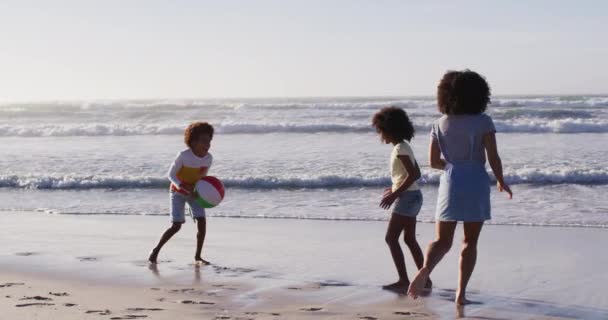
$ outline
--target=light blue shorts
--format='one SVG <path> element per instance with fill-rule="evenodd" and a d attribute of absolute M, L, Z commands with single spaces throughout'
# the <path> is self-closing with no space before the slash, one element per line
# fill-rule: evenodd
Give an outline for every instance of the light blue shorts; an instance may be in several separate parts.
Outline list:
<path fill-rule="evenodd" d="M 401 216 L 412 217 L 416 217 L 420 211 L 423 203 L 423 196 L 421 190 L 415 190 L 413 191 L 406 191 L 400 194 L 393 206 L 393 214 L 397 214 Z"/>
<path fill-rule="evenodd" d="M 189 196 L 178 192 L 170 191 L 171 212 L 170 214 L 172 223 L 185 223 L 185 204 L 188 203 L 193 219 L 201 218 L 205 218 L 206 214 L 204 208 L 202 207 L 195 201 L 193 196 Z"/>

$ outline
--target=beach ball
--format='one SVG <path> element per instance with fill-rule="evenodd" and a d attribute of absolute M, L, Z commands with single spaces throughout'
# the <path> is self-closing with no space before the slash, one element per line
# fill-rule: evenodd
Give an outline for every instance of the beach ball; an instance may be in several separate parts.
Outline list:
<path fill-rule="evenodd" d="M 212 208 L 216 206 L 223 200 L 224 196 L 224 187 L 221 181 L 215 177 L 211 176 L 206 176 L 196 183 L 195 188 L 196 193 L 195 200 L 198 204 L 204 208 Z"/>

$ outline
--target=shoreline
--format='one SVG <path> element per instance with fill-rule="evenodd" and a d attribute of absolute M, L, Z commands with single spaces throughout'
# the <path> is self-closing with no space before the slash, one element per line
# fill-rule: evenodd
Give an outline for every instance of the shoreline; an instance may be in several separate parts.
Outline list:
<path fill-rule="evenodd" d="M 283 216 L 253 216 L 231 215 L 208 215 L 207 217 L 211 219 L 236 219 L 271 220 L 284 220 L 307 221 L 326 221 L 349 222 L 359 222 L 363 223 L 370 222 L 388 222 L 391 218 L 380 218 L 376 219 L 362 218 L 352 218 L 348 217 L 344 218 L 301 217 Z M 484 226 L 509 227 L 527 227 L 570 228 L 595 229 L 608 229 L 608 224 L 570 224 L 566 223 L 560 224 L 536 223 L 493 223 L 491 219 L 484 223 Z M 148 218 L 153 217 L 169 217 L 169 214 L 140 214 L 102 213 L 66 213 L 54 212 L 51 210 L 41 210 L 37 211 L 26 211 L 35 214 L 42 214 L 64 216 L 125 216 L 144 217 Z M 27 212 L 23 210 L 0 209 L 0 214 L 5 213 L 20 213 Z M 416 221 L 419 223 L 435 225 L 435 220 L 422 219 Z"/>
<path fill-rule="evenodd" d="M 453 302 L 461 228 L 457 229 L 454 246 L 433 274 L 434 288 L 429 297 L 414 300 L 381 290 L 380 286 L 396 279 L 395 270 L 384 242 L 385 221 L 329 221 L 286 219 L 260 219 L 208 218 L 208 234 L 203 253 L 214 265 L 197 268 L 191 262 L 194 246 L 195 225 L 187 221 L 183 229 L 161 252 L 156 270 L 149 268 L 145 260 L 149 250 L 168 223 L 165 216 L 150 216 L 147 220 L 137 216 L 82 216 L 37 214 L 30 212 L 2 213 L 0 217 L 0 229 L 5 245 L 0 251 L 0 296 L 12 296 L 1 301 L 4 309 L 18 316 L 37 314 L 38 319 L 56 319 L 58 314 L 64 319 L 81 319 L 86 310 L 112 310 L 112 315 L 101 319 L 119 318 L 129 314 L 129 308 L 162 308 L 163 312 L 141 311 L 132 315 L 148 315 L 147 319 L 170 319 L 173 313 L 187 319 L 227 316 L 231 319 L 303 319 L 312 318 L 337 319 L 452 319 L 460 313 Z M 498 226 L 487 225 L 482 232 L 478 265 L 469 286 L 469 298 L 480 303 L 462 308 L 466 316 L 507 319 L 565 319 L 569 318 L 604 319 L 608 316 L 608 297 L 602 294 L 608 275 L 602 266 L 608 263 L 608 258 L 596 254 L 592 244 L 608 242 L 608 233 L 599 228 L 558 228 Z M 434 235 L 433 224 L 422 223 L 418 229 L 418 239 L 423 249 Z M 17 300 L 29 296 L 40 296 L 53 299 L 54 306 L 15 307 L 22 303 L 49 303 L 44 301 Z M 404 248 L 408 272 L 411 278 L 415 270 L 408 251 Z M 46 292 L 67 292 L 74 300 L 51 296 Z M 79 304 L 82 309 L 66 309 L 57 302 Z M 174 303 L 179 300 L 213 302 L 214 304 Z M 115 300 L 116 291 L 125 296 L 125 301 Z M 5 287 L 1 285 L 11 282 L 27 284 Z M 593 264 L 578 265 L 578 261 L 594 261 Z M 581 280 L 577 272 L 587 275 Z"/>

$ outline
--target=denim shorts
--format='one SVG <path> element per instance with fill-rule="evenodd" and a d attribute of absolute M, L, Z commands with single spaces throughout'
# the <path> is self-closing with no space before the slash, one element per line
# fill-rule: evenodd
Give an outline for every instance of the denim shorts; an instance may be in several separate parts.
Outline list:
<path fill-rule="evenodd" d="M 423 196 L 421 190 L 416 190 L 414 191 L 406 191 L 401 193 L 393 205 L 393 214 L 397 214 L 402 216 L 411 217 L 416 217 L 420 211 L 423 203 Z"/>
<path fill-rule="evenodd" d="M 171 191 L 170 194 L 171 211 L 170 215 L 172 223 L 185 223 L 185 204 L 188 203 L 193 219 L 201 218 L 205 218 L 206 214 L 205 209 L 198 204 L 195 200 L 193 196 L 183 194 L 179 192 Z"/>

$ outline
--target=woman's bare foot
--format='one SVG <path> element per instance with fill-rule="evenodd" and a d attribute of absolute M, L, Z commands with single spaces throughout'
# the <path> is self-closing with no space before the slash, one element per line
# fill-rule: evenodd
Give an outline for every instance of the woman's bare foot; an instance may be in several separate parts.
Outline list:
<path fill-rule="evenodd" d="M 424 288 L 427 283 L 427 281 L 429 278 L 430 271 L 425 267 L 421 268 L 416 275 L 411 283 L 407 292 L 407 294 L 411 297 L 415 299 L 422 295 Z"/>
<path fill-rule="evenodd" d="M 460 306 L 474 303 L 471 301 L 466 299 L 464 294 L 462 295 L 458 295 L 455 299 L 455 301 L 456 305 Z"/>
<path fill-rule="evenodd" d="M 200 257 L 195 257 L 195 263 L 198 265 L 210 265 L 211 263 L 205 260 Z"/>
<path fill-rule="evenodd" d="M 427 289 L 432 289 L 432 286 L 433 284 L 430 278 L 427 279 L 427 280 L 424 288 Z"/>
<path fill-rule="evenodd" d="M 405 294 L 409 286 L 409 281 L 405 281 L 401 280 L 394 283 L 387 285 L 382 286 L 382 290 L 386 290 Z"/>
<path fill-rule="evenodd" d="M 157 262 L 157 258 L 159 251 L 160 250 L 154 249 L 150 252 L 148 259 L 148 262 L 152 264 L 156 264 Z"/>

